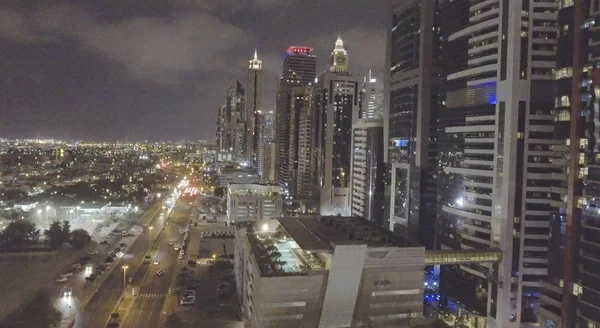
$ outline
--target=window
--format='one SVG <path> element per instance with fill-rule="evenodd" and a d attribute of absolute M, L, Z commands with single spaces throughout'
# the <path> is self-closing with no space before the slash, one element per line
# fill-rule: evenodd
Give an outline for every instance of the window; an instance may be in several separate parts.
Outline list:
<path fill-rule="evenodd" d="M 555 74 L 555 80 L 557 80 L 567 78 L 571 78 L 572 76 L 572 68 L 570 67 L 564 67 L 566 68 L 562 68 L 556 69 Z"/>
<path fill-rule="evenodd" d="M 372 292 L 372 296 L 380 296 L 401 295 L 413 295 L 421 293 L 421 289 L 409 289 L 407 290 L 396 290 L 380 291 L 376 291 Z"/>

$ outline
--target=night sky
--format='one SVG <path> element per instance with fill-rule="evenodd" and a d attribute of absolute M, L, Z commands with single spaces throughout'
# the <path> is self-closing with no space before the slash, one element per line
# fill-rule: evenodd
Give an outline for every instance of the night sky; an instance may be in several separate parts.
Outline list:
<path fill-rule="evenodd" d="M 385 31 L 389 17 L 384 0 L 84 0 L 78 1 L 0 0 L 0 137 L 54 138 L 88 140 L 213 140 L 217 110 L 221 104 L 227 84 L 238 78 L 245 86 L 247 64 L 256 47 L 264 69 L 264 109 L 274 109 L 277 76 L 281 73 L 282 58 L 289 45 L 305 45 L 314 47 L 318 56 L 318 71 L 324 71 L 339 31 L 350 55 L 350 70 L 364 75 L 371 67 L 381 78 L 385 53 Z"/>

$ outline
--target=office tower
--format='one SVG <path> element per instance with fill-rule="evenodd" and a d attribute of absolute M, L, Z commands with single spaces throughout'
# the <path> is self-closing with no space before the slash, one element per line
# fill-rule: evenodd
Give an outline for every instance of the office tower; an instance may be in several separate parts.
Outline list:
<path fill-rule="evenodd" d="M 438 165 L 436 156 L 437 114 L 442 102 L 440 84 L 441 84 L 440 35 L 438 1 L 399 0 L 394 2 L 392 27 L 389 31 L 387 66 L 390 72 L 386 81 L 386 91 L 389 96 L 386 116 L 387 134 L 385 160 L 389 169 L 389 229 L 416 239 L 430 250 L 434 247 L 436 208 L 436 182 L 435 173 Z"/>
<path fill-rule="evenodd" d="M 270 110 L 263 110 L 259 118 L 261 122 L 259 136 L 261 140 L 259 150 L 260 157 L 259 155 L 258 169 L 262 179 L 266 179 L 264 180 L 274 182 L 275 178 L 271 180 L 267 180 L 265 177 L 268 175 L 265 167 L 266 145 L 269 143 L 274 143 L 276 135 L 275 132 L 275 115 L 274 111 Z M 275 165 L 275 162 L 272 163 Z"/>
<path fill-rule="evenodd" d="M 228 87 L 225 102 L 225 117 L 228 130 L 227 133 L 230 137 L 229 145 L 231 149 L 232 160 L 240 163 L 245 162 L 246 158 L 245 129 L 246 125 L 245 90 L 240 82 L 238 81 Z"/>
<path fill-rule="evenodd" d="M 352 130 L 352 124 L 358 117 L 358 107 L 361 78 L 343 70 L 333 61 L 329 67 L 336 68 L 335 72 L 331 71 L 322 73 L 314 87 L 315 114 L 317 142 L 317 182 L 320 189 L 320 210 L 322 215 L 350 215 L 350 190 Z M 338 38 L 334 52 L 339 52 L 340 39 Z M 336 60 L 339 56 L 331 55 L 332 60 Z"/>
<path fill-rule="evenodd" d="M 222 111 L 222 107 L 219 107 L 217 117 L 216 124 L 216 128 L 215 143 L 217 151 L 217 159 L 218 159 L 222 149 L 222 135 L 221 137 L 222 129 L 221 127 L 222 123 L 221 113 Z"/>
<path fill-rule="evenodd" d="M 310 164 L 311 149 L 310 146 L 312 130 L 311 127 L 312 122 L 306 122 L 306 114 L 310 115 L 313 108 L 313 88 L 310 83 L 305 85 L 291 88 L 291 93 L 290 120 L 288 160 L 289 170 L 288 174 L 289 180 L 289 197 L 296 199 L 299 193 L 301 179 L 309 183 L 311 177 Z M 301 177 L 299 169 L 300 167 L 299 161 L 300 155 L 300 140 L 301 136 L 303 145 L 303 160 L 302 167 L 303 171 Z M 305 184 L 302 188 L 307 189 Z"/>
<path fill-rule="evenodd" d="M 264 143 L 264 147 L 263 152 L 264 152 L 263 161 L 263 173 L 260 179 L 264 182 L 272 183 L 276 181 L 276 178 L 278 170 L 276 165 L 277 151 L 277 145 L 275 141 L 271 140 Z"/>
<path fill-rule="evenodd" d="M 385 164 L 383 160 L 384 150 L 384 125 L 382 119 L 360 119 L 353 125 L 352 138 L 352 152 L 351 181 L 352 185 L 351 204 L 352 216 L 359 216 L 382 226 L 384 225 L 383 210 Z"/>
<path fill-rule="evenodd" d="M 441 268 L 441 294 L 459 302 L 465 311 L 474 314 L 471 323 L 484 327 L 516 327 L 538 321 L 539 294 L 542 289 L 542 279 L 547 275 L 548 229 L 552 208 L 549 195 L 554 180 L 560 178 L 561 167 L 552 161 L 561 154 L 553 150 L 560 142 L 554 138 L 554 86 L 553 73 L 556 63 L 556 52 L 549 45 L 556 44 L 558 29 L 556 25 L 557 2 L 517 1 L 479 1 L 442 1 L 440 26 L 444 41 L 443 48 L 445 106 L 439 110 L 438 144 L 439 158 L 437 243 L 443 249 L 478 249 L 499 246 L 505 257 L 498 266 L 461 265 Z"/>
<path fill-rule="evenodd" d="M 245 103 L 246 107 L 246 160 L 249 164 L 256 168 L 258 167 L 258 163 L 260 143 L 260 117 L 262 109 L 262 91 L 263 87 L 262 68 L 262 61 L 258 59 L 257 51 L 255 49 L 254 58 L 248 61 L 249 63 L 246 89 L 246 99 Z"/>
<path fill-rule="evenodd" d="M 373 118 L 378 119 L 383 119 L 384 115 L 384 93 L 383 91 L 384 87 L 382 82 L 373 77 L 371 71 L 369 71 L 369 76 L 365 78 L 361 91 L 360 100 L 359 118 L 364 118 L 369 119 Z"/>
<path fill-rule="evenodd" d="M 313 90 L 312 86 L 304 86 L 304 90 L 301 94 L 304 101 L 299 104 L 303 105 L 299 108 L 298 133 L 298 146 L 297 157 L 298 163 L 296 184 L 297 190 L 297 198 L 304 200 L 315 200 L 312 198 L 318 195 L 318 189 L 316 183 L 316 157 L 317 153 L 314 148 L 317 143 L 315 128 L 316 123 L 314 119 L 314 105 Z"/>
<path fill-rule="evenodd" d="M 278 88 L 276 118 L 277 123 L 276 138 L 278 150 L 276 167 L 278 167 L 277 182 L 285 189 L 283 190 L 289 200 L 289 141 L 290 119 L 291 97 L 291 88 L 307 84 L 314 81 L 316 74 L 316 55 L 313 54 L 313 48 L 293 46 L 288 48 L 283 61 L 283 72 L 280 78 Z"/>
<path fill-rule="evenodd" d="M 597 273 L 600 260 L 600 248 L 597 243 L 600 238 L 600 203 L 598 199 L 598 183 L 600 176 L 597 164 L 598 158 L 596 124 L 591 123 L 598 120 L 600 81 L 597 68 L 600 64 L 595 26 L 600 14 L 600 5 L 596 2 L 574 1 L 561 1 L 557 13 L 559 31 L 556 51 L 557 53 L 555 78 L 555 138 L 562 142 L 552 150 L 563 153 L 561 157 L 554 158 L 552 162 L 561 166 L 560 180 L 553 181 L 551 204 L 554 208 L 550 224 L 550 238 L 548 248 L 548 275 L 545 280 L 540 305 L 540 326 L 544 328 L 557 327 L 591 327 L 600 326 L 600 279 Z"/>

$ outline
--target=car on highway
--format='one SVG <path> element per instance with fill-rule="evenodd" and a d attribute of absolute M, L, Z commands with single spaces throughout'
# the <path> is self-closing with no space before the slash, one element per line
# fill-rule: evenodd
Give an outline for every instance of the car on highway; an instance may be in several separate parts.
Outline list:
<path fill-rule="evenodd" d="M 91 250 L 86 253 L 89 255 L 97 255 L 99 253 L 98 250 Z"/>
<path fill-rule="evenodd" d="M 179 260 L 183 260 L 184 259 L 184 255 L 181 255 L 181 253 L 178 257 Z"/>
<path fill-rule="evenodd" d="M 122 247 L 126 247 L 129 245 L 126 243 L 120 243 L 119 246 Z"/>
<path fill-rule="evenodd" d="M 180 234 L 182 234 L 182 235 L 186 233 L 188 231 L 184 230 L 180 230 Z"/>
<path fill-rule="evenodd" d="M 85 278 L 86 281 L 92 282 L 96 279 L 97 275 L 95 274 L 91 274 L 90 276 L 86 277 Z"/>
<path fill-rule="evenodd" d="M 159 260 L 155 260 L 153 264 L 155 265 L 159 265 Z"/>
<path fill-rule="evenodd" d="M 180 246 L 179 245 L 175 245 L 174 248 L 175 251 L 179 251 L 180 250 Z"/>
<path fill-rule="evenodd" d="M 78 270 L 76 269 L 80 269 L 82 265 L 80 263 L 76 263 L 71 266 L 72 268 Z"/>
<path fill-rule="evenodd" d="M 62 295 L 63 297 L 67 298 L 72 296 L 72 291 L 73 291 L 71 287 L 68 287 L 63 290 Z"/>
<path fill-rule="evenodd" d="M 174 241 L 170 241 L 169 240 L 168 245 L 173 246 L 174 245 Z"/>
<path fill-rule="evenodd" d="M 110 263 L 115 261 L 114 260 L 113 257 L 109 257 L 111 256 L 107 257 L 104 259 L 105 264 L 106 263 Z"/>
<path fill-rule="evenodd" d="M 72 272 L 68 272 L 66 273 L 60 274 L 60 277 L 64 277 L 67 278 L 74 275 L 73 274 Z"/>
<path fill-rule="evenodd" d="M 164 274 L 163 270 L 159 270 L 156 272 L 157 276 L 162 276 Z"/>
<path fill-rule="evenodd" d="M 150 262 L 151 261 L 151 257 L 152 256 L 146 255 L 144 259 L 144 262 Z"/>
<path fill-rule="evenodd" d="M 101 245 L 105 245 L 108 244 L 108 241 L 106 240 L 104 240 L 98 243 Z"/>
<path fill-rule="evenodd" d="M 65 276 L 61 276 L 63 275 L 59 276 L 60 277 L 56 279 L 56 282 L 65 282 L 69 279 Z"/>

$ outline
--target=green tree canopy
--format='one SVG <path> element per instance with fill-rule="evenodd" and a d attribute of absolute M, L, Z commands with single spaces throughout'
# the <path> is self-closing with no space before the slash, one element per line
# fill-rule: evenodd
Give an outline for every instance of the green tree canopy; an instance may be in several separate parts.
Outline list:
<path fill-rule="evenodd" d="M 40 231 L 36 227 L 36 225 L 26 220 L 17 220 L 12 222 L 7 226 L 5 230 L 0 233 L 0 241 L 5 247 L 18 248 L 36 243 L 38 240 L 40 235 Z"/>

